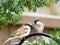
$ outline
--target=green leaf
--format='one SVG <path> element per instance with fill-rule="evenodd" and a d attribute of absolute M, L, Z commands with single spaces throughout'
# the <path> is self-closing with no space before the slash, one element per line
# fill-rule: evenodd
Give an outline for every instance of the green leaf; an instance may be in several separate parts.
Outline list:
<path fill-rule="evenodd" d="M 20 23 L 18 22 L 22 20 L 22 14 L 24 11 L 24 7 L 27 7 L 29 11 L 31 11 L 36 12 L 37 8 L 45 6 L 48 7 L 52 6 L 50 5 L 52 4 L 58 1 L 59 0 L 2 0 L 0 3 L 0 16 L 1 14 L 0 19 L 1 23 L 0 21 L 0 26 L 1 28 L 8 24 L 8 21 L 12 21 L 12 22 L 14 25 Z M 18 15 L 14 16 L 13 15 L 15 14 L 11 14 L 11 12 L 16 12 L 14 13 Z M 5 19 L 6 20 L 2 20 L 3 16 Z M 16 16 L 17 16 L 17 17 L 16 18 Z"/>

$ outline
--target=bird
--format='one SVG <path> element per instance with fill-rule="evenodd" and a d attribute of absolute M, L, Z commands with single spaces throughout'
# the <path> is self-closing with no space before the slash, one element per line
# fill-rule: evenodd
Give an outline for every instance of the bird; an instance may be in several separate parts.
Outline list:
<path fill-rule="evenodd" d="M 43 33 L 44 28 L 44 24 L 37 18 L 33 20 L 35 21 L 34 22 L 33 26 L 35 30 L 39 33 Z"/>
<path fill-rule="evenodd" d="M 24 38 L 24 37 L 29 35 L 32 27 L 32 24 L 31 23 L 27 23 L 25 24 L 20 27 L 14 32 L 11 34 L 9 38 L 5 41 L 3 42 L 6 43 L 11 40 L 16 39 L 20 39 Z"/>
<path fill-rule="evenodd" d="M 44 24 L 37 18 L 33 20 L 35 21 L 34 22 L 33 26 L 34 28 L 37 32 L 38 33 L 43 33 L 44 28 Z M 42 38 L 42 40 L 44 40 L 46 42 L 50 43 L 49 42 L 49 38 L 44 36 L 38 36 Z M 46 40 L 47 40 L 48 41 L 46 41 Z"/>
<path fill-rule="evenodd" d="M 33 27 L 37 34 L 38 33 L 43 33 L 44 28 L 44 24 L 37 18 L 34 19 Z M 34 39 L 41 38 L 41 36 L 36 36 L 38 37 L 34 37 Z"/>

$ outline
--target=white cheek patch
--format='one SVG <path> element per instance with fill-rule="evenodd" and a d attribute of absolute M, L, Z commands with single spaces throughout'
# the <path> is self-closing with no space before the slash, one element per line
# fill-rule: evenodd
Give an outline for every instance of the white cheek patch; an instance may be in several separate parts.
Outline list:
<path fill-rule="evenodd" d="M 42 22 L 38 21 L 37 24 L 40 28 L 43 24 Z"/>
<path fill-rule="evenodd" d="M 42 24 L 39 20 L 37 23 L 38 24 Z"/>

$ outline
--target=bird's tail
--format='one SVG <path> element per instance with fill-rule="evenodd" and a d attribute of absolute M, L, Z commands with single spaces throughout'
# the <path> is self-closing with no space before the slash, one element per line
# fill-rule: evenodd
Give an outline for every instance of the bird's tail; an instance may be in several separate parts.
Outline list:
<path fill-rule="evenodd" d="M 20 36 L 15 36 L 17 37 L 12 37 L 8 39 L 5 41 L 3 42 L 6 43 L 11 40 L 19 37 Z"/>
<path fill-rule="evenodd" d="M 13 39 L 11 38 L 10 38 L 5 41 L 3 42 L 6 43 L 11 40 Z"/>

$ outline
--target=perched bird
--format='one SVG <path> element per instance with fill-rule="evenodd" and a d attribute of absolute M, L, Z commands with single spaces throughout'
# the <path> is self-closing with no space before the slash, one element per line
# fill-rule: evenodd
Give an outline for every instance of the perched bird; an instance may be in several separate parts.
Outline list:
<path fill-rule="evenodd" d="M 44 24 L 37 18 L 33 20 L 35 21 L 34 22 L 33 27 L 37 33 L 43 33 L 44 28 Z M 42 36 L 38 36 L 33 38 L 36 39 L 39 37 L 40 39 L 41 37 Z"/>
<path fill-rule="evenodd" d="M 39 33 L 43 33 L 44 28 L 44 24 L 40 21 L 38 20 L 40 19 L 35 19 L 34 22 L 33 26 L 35 30 Z M 44 36 L 40 36 L 43 40 L 49 43 L 49 38 Z"/>
<path fill-rule="evenodd" d="M 27 23 L 18 28 L 15 32 L 11 34 L 10 38 L 9 38 L 3 43 L 6 43 L 11 40 L 16 39 L 21 39 L 26 36 L 29 35 L 32 27 L 32 24 L 31 23 Z"/>
<path fill-rule="evenodd" d="M 42 33 L 44 29 L 44 24 L 40 21 L 38 20 L 40 19 L 35 19 L 34 22 L 33 26 L 35 30 L 39 33 Z"/>

